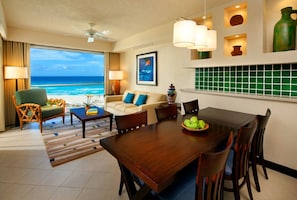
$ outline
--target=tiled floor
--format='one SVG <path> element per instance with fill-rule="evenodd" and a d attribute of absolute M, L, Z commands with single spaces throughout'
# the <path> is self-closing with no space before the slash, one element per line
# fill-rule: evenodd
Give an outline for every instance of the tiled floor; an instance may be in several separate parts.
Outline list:
<path fill-rule="evenodd" d="M 4 132 L 0 132 L 0 199 L 3 200 L 93 200 L 105 200 L 128 199 L 125 188 L 121 196 L 117 195 L 119 184 L 120 172 L 116 161 L 109 153 L 104 150 L 95 154 L 52 168 L 48 160 L 47 154 L 38 127 L 34 127 L 20 131 L 18 128 Z M 290 177 L 268 169 L 269 180 L 265 180 L 261 169 L 259 169 L 260 183 L 262 191 L 260 193 L 256 192 L 253 181 L 252 182 L 254 200 L 264 200 L 297 199 L 297 179 Z M 246 187 L 244 187 L 241 193 L 242 199 L 248 199 Z M 225 199 L 233 199 L 232 193 L 224 192 Z"/>

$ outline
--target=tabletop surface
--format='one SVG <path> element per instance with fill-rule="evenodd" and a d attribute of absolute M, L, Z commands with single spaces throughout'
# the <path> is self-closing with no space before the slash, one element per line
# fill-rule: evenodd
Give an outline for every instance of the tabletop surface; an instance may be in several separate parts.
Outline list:
<path fill-rule="evenodd" d="M 183 168 L 198 158 L 199 153 L 215 150 L 218 145 L 227 138 L 234 127 L 231 127 L 209 121 L 210 126 L 207 132 L 202 133 L 196 132 L 191 132 L 184 129 L 181 124 L 188 116 L 183 116 L 179 115 L 177 119 L 169 120 L 144 127 L 126 134 L 113 136 L 100 140 L 100 144 L 120 162 L 141 179 L 152 189 L 158 192 L 160 192 L 170 184 L 174 178 L 174 175 Z M 207 108 L 205 112 L 203 109 L 198 113 L 202 113 L 201 118 L 206 117 L 208 112 L 212 114 L 213 108 Z M 239 113 L 242 118 L 249 119 L 250 115 L 243 115 Z M 232 115 L 236 115 L 236 112 L 231 112 Z M 225 114 L 223 118 L 227 118 Z M 242 123 L 243 120 L 238 120 Z"/>
<path fill-rule="evenodd" d="M 81 120 L 93 119 L 94 118 L 108 117 L 113 114 L 106 111 L 102 108 L 96 107 L 96 106 L 94 107 L 90 107 L 93 108 L 97 108 L 98 112 L 99 113 L 95 114 L 87 115 L 84 107 L 80 108 L 72 108 L 70 109 L 70 113 L 73 114 Z"/>

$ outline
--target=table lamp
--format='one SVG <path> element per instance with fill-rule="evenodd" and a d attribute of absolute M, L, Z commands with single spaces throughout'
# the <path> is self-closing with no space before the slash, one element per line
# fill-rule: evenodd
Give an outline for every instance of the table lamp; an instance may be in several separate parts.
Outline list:
<path fill-rule="evenodd" d="M 18 91 L 18 79 L 27 79 L 28 77 L 28 72 L 27 67 L 10 66 L 6 66 L 5 69 L 4 74 L 4 78 L 7 79 L 15 79 L 16 81 L 16 91 Z"/>
<path fill-rule="evenodd" d="M 115 96 L 116 95 L 120 94 L 120 80 L 123 80 L 123 71 L 109 71 L 109 80 L 113 80 L 112 90 Z"/>

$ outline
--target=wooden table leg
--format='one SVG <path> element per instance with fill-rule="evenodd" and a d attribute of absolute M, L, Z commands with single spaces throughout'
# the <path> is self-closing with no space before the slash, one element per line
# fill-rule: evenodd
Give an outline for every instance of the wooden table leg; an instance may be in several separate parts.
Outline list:
<path fill-rule="evenodd" d="M 85 137 L 85 122 L 86 121 L 82 120 L 82 133 L 84 139 Z"/>
<path fill-rule="evenodd" d="M 72 124 L 73 126 L 73 113 L 70 113 L 71 126 Z"/>
<path fill-rule="evenodd" d="M 113 115 L 110 115 L 110 131 L 112 131 L 112 125 Z"/>
<path fill-rule="evenodd" d="M 122 175 L 126 189 L 128 193 L 129 199 L 138 200 L 143 200 L 146 195 L 148 195 L 148 194 L 151 190 L 148 186 L 144 184 L 139 190 L 136 190 L 135 184 L 134 181 L 133 176 L 131 173 L 125 166 L 118 162 L 119 166 L 121 170 Z"/>

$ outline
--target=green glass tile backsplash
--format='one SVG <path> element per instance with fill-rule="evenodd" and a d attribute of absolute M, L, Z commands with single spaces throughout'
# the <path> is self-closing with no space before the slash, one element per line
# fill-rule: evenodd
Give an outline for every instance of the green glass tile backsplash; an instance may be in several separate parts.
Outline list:
<path fill-rule="evenodd" d="M 239 93 L 257 95 L 273 96 L 282 97 L 288 97 L 297 98 L 297 63 L 284 64 L 255 65 L 245 66 L 230 66 L 218 67 L 200 68 L 196 68 L 195 73 L 195 89 L 199 90 L 230 93 Z"/>

